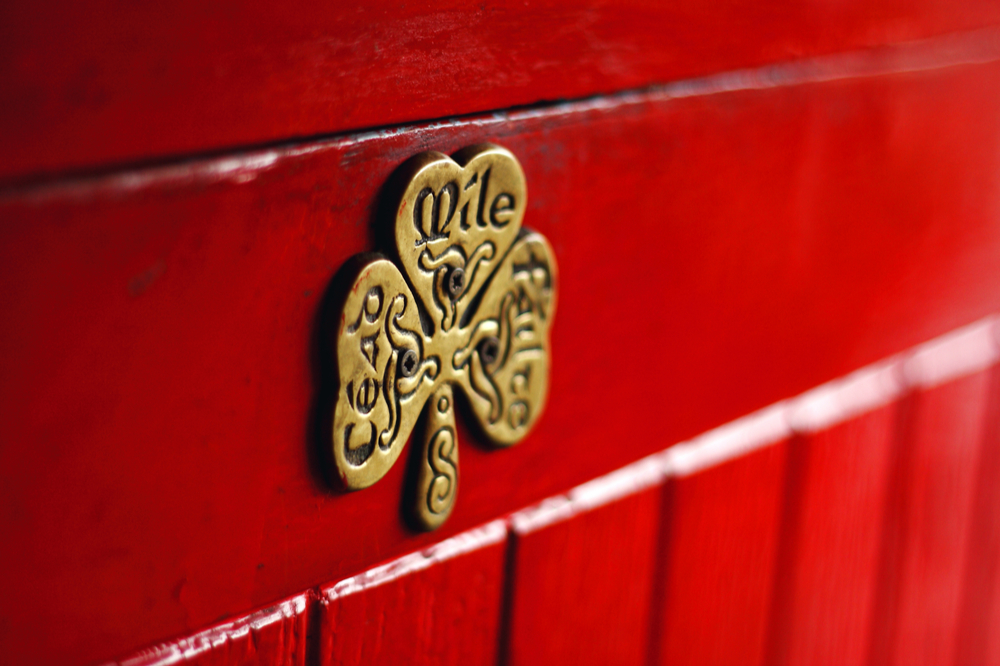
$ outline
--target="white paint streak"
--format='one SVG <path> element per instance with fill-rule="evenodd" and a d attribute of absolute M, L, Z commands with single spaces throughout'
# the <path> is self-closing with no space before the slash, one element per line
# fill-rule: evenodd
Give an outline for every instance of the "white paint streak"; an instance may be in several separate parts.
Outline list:
<path fill-rule="evenodd" d="M 201 186 L 228 181 L 239 184 L 251 183 L 261 174 L 275 167 L 283 160 L 292 159 L 331 148 L 332 144 L 327 142 L 282 149 L 272 149 L 229 156 L 133 170 L 107 175 L 66 181 L 60 183 L 29 188 L 21 192 L 5 193 L 0 192 L 0 201 L 21 197 L 30 202 L 40 204 L 54 199 L 87 200 L 108 196 L 119 197 L 149 188 L 171 188 L 188 187 L 196 184 Z"/>
<path fill-rule="evenodd" d="M 905 390 L 901 375 L 899 358 L 894 357 L 865 368 L 806 392 L 789 403 L 788 410 L 788 421 L 793 431 L 806 434 L 819 431 L 856 416 L 887 404 L 899 397 Z"/>
<path fill-rule="evenodd" d="M 569 495 L 569 500 L 576 507 L 584 511 L 602 506 L 624 497 L 640 492 L 658 484 L 663 480 L 664 472 L 660 453 L 640 460 L 630 465 L 574 488 Z"/>
<path fill-rule="evenodd" d="M 420 571 L 463 554 L 502 542 L 506 536 L 506 526 L 504 520 L 496 520 L 483 526 L 458 534 L 422 551 L 409 554 L 350 578 L 343 580 L 322 592 L 326 599 L 331 600 L 385 584 L 412 573 Z"/>
<path fill-rule="evenodd" d="M 199 655 L 232 641 L 245 637 L 252 631 L 256 631 L 304 613 L 306 608 L 307 594 L 302 594 L 265 610 L 241 617 L 178 641 L 155 646 L 134 655 L 119 664 L 130 665 L 171 665 L 189 661 Z"/>
<path fill-rule="evenodd" d="M 517 534 L 527 534 L 556 523 L 560 522 L 578 514 L 580 510 L 576 509 L 566 495 L 549 498 L 536 505 L 517 512 L 510 517 L 510 524 L 513 531 Z"/>
<path fill-rule="evenodd" d="M 962 328 L 915 348 L 903 365 L 903 374 L 909 384 L 915 387 L 930 388 L 984 369 L 997 361 L 1000 356 L 995 335 L 997 328 L 997 318 L 990 317 Z"/>
<path fill-rule="evenodd" d="M 792 433 L 787 418 L 787 403 L 780 402 L 710 431 L 687 442 L 673 446 L 664 452 L 664 461 L 668 473 L 679 476 L 687 476 L 787 438 Z"/>
<path fill-rule="evenodd" d="M 709 95 L 733 91 L 756 90 L 796 85 L 827 82 L 855 78 L 927 71 L 958 66 L 988 63 L 1000 59 L 1000 32 L 995 27 L 980 30 L 947 35 L 916 41 L 777 64 L 754 69 L 740 70 L 665 85 L 655 90 L 659 94 L 674 98 Z"/>
<path fill-rule="evenodd" d="M 1000 360 L 1000 318 L 991 316 L 818 387 L 789 400 L 779 402 L 579 486 L 511 515 L 507 521 L 497 520 L 455 536 L 417 553 L 412 553 L 342 581 L 323 591 L 323 597 L 332 600 L 384 584 L 456 557 L 504 541 L 509 526 L 515 534 L 526 535 L 658 485 L 668 476 L 686 477 L 784 440 L 796 433 L 808 434 L 822 430 L 893 402 L 911 389 L 929 388 L 985 369 Z M 173 643 L 157 646 L 133 656 L 126 664 L 173 664 L 188 660 L 219 645 L 305 611 L 305 594 L 276 606 Z"/>
<path fill-rule="evenodd" d="M 498 112 L 472 117 L 441 120 L 374 131 L 364 131 L 319 141 L 219 158 L 210 158 L 95 177 L 87 177 L 0 192 L 0 201 L 22 198 L 36 203 L 52 199 L 67 198 L 87 199 L 108 195 L 121 196 L 127 192 L 150 187 L 167 187 L 194 182 L 201 184 L 227 180 L 244 183 L 255 180 L 259 174 L 283 161 L 312 153 L 332 150 L 355 151 L 364 144 L 395 136 L 415 133 L 422 134 L 449 128 L 477 128 L 485 132 L 519 121 L 538 119 L 544 121 L 630 106 L 747 90 L 757 90 L 827 82 L 848 79 L 928 71 L 951 67 L 989 63 L 1000 60 L 1000 28 L 988 28 L 871 49 L 775 64 L 754 69 L 737 70 L 630 91 L 510 112 Z"/>
<path fill-rule="evenodd" d="M 959 66 L 989 63 L 1000 59 L 1000 31 L 996 27 L 953 34 L 875 48 L 768 65 L 754 69 L 734 70 L 698 78 L 657 85 L 642 89 L 503 114 L 495 114 L 496 119 L 504 121 L 538 118 L 545 119 L 594 111 L 606 111 L 624 106 L 750 90 L 759 90 L 828 82 L 848 79 L 920 72 Z"/>
<path fill-rule="evenodd" d="M 891 403 L 911 389 L 927 388 L 983 370 L 1000 360 L 1000 319 L 991 316 L 926 343 L 822 385 L 791 399 L 781 401 L 575 488 L 565 494 L 549 498 L 510 517 L 510 527 L 516 534 L 525 535 L 636 493 L 659 483 L 667 476 L 689 476 L 789 438 L 793 435 L 815 433 Z"/>
<path fill-rule="evenodd" d="M 656 454 L 574 488 L 568 494 L 549 498 L 539 504 L 513 514 L 510 518 L 511 529 L 517 534 L 525 535 L 564 520 L 582 512 L 594 509 L 639 492 L 660 483 L 664 478 L 664 467 L 661 461 L 662 454 Z"/>

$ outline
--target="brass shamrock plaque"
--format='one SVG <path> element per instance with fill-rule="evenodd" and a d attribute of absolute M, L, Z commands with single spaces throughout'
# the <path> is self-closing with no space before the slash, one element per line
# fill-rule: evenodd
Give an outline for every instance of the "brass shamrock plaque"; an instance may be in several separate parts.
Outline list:
<path fill-rule="evenodd" d="M 338 320 L 336 352 L 339 385 L 333 415 L 332 448 L 339 475 L 349 490 L 365 488 L 379 480 L 396 461 L 424 410 L 423 428 L 414 441 L 422 447 L 413 502 L 414 517 L 426 530 L 441 526 L 453 509 L 458 487 L 458 445 L 455 429 L 455 386 L 459 387 L 482 432 L 496 445 L 509 446 L 521 440 L 538 420 L 546 400 L 549 366 L 549 332 L 554 314 L 557 288 L 555 257 L 544 236 L 521 228 L 526 205 L 525 176 L 516 158 L 502 147 L 486 144 L 463 149 L 452 158 L 434 151 L 415 156 L 400 168 L 402 187 L 395 206 L 394 232 L 398 263 L 377 255 L 359 265 Z"/>

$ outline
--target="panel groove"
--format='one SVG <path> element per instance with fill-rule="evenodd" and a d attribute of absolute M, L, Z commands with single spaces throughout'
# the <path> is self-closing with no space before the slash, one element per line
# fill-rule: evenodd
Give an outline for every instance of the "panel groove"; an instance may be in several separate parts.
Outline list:
<path fill-rule="evenodd" d="M 894 445 L 892 449 L 886 512 L 883 517 L 883 524 L 878 572 L 879 587 L 876 594 L 875 609 L 872 622 L 870 654 L 868 664 L 890 664 L 892 639 L 895 633 L 900 591 L 898 567 L 906 537 L 905 526 L 899 520 L 905 509 L 909 478 L 905 473 L 908 455 L 912 448 L 916 400 L 913 391 L 906 393 L 899 401 L 896 413 Z"/>
<path fill-rule="evenodd" d="M 523 539 L 552 529 L 597 518 L 595 511 L 612 511 L 643 494 L 660 510 L 649 544 L 653 566 L 648 576 L 650 596 L 640 637 L 646 661 L 657 664 L 667 657 L 711 662 L 712 656 L 677 652 L 684 636 L 663 631 L 676 617 L 668 617 L 666 601 L 685 592 L 670 586 L 670 571 L 684 565 L 674 561 L 679 512 L 686 511 L 678 503 L 678 489 L 710 472 L 733 470 L 758 457 L 757 466 L 787 450 L 776 503 L 776 544 L 769 569 L 773 569 L 768 594 L 760 602 L 767 619 L 761 639 L 761 660 L 777 664 L 812 661 L 790 653 L 789 638 L 795 633 L 797 581 L 805 523 L 807 485 L 818 435 L 851 422 L 870 418 L 878 410 L 888 410 L 893 422 L 890 473 L 877 567 L 878 574 L 871 635 L 870 662 L 892 662 L 901 594 L 900 564 L 906 553 L 912 525 L 903 520 L 913 488 L 912 461 L 922 393 L 986 377 L 982 437 L 976 447 L 983 452 L 976 479 L 976 498 L 972 519 L 979 546 L 968 549 L 960 609 L 959 655 L 978 662 L 997 651 L 987 640 L 991 623 L 996 627 L 1000 613 L 996 554 L 1000 551 L 1000 527 L 994 518 L 998 487 L 995 479 L 1000 458 L 1000 366 L 983 367 L 996 358 L 995 319 L 989 318 L 974 324 L 771 407 L 698 437 L 680 449 L 676 446 L 574 488 L 520 512 L 353 576 L 325 589 L 311 589 L 296 598 L 307 602 L 296 607 L 305 633 L 293 654 L 311 665 L 328 660 L 339 635 L 329 635 L 326 609 L 338 598 L 367 595 L 373 590 L 417 577 L 441 564 L 505 540 L 497 576 L 495 660 L 501 664 L 510 664 L 514 611 L 518 603 L 518 559 Z M 128 663 L 226 660 L 208 649 L 235 656 L 230 635 L 244 637 L 251 655 L 268 654 L 284 644 L 258 644 L 257 632 L 243 629 L 262 625 L 257 616 L 273 613 L 268 609 L 177 642 L 135 654 Z M 566 551 L 548 551 L 542 558 L 560 558 Z M 915 390 L 905 390 L 895 379 L 903 377 Z M 381 628 L 396 621 L 382 615 L 378 622 Z M 699 551 L 688 554 L 699 561 L 706 553 Z M 397 660 L 407 660 L 406 652 L 395 654 Z M 711 595 L 709 590 L 698 590 L 696 596 Z M 753 652 L 740 655 L 752 661 Z"/>
<path fill-rule="evenodd" d="M 554 495 L 676 443 L 669 458 L 693 472 L 767 447 L 800 427 L 790 423 L 796 399 L 776 405 L 767 435 L 731 425 L 733 419 L 998 310 L 998 189 L 998 65 L 969 65 L 910 74 L 681 98 L 636 97 L 642 104 L 576 104 L 507 122 L 465 121 L 280 152 L 150 182 L 117 180 L 122 189 L 79 190 L 64 198 L 3 200 L 2 295 L 16 317 L 0 323 L 0 344 L 8 354 L 0 388 L 12 447 L 0 448 L 6 536 L 17 548 L 4 552 L 4 566 L 16 572 L 0 594 L 10 614 L 0 632 L 12 659 L 96 660 L 215 623 L 219 619 L 416 549 Z M 402 159 L 424 149 L 450 151 L 486 138 L 501 142 L 522 157 L 531 184 L 530 224 L 551 238 L 563 271 L 561 321 L 554 331 L 552 397 L 537 430 L 520 447 L 496 453 L 470 446 L 463 458 L 463 505 L 439 535 L 413 534 L 398 520 L 403 469 L 361 494 L 340 494 L 327 486 L 306 453 L 315 389 L 309 333 L 330 277 L 351 253 L 370 249 L 370 222 L 380 186 Z M 817 425 L 874 405 L 827 386 L 833 399 Z M 613 441 L 595 420 L 624 397 L 635 419 L 616 420 Z M 642 266 L 645 289 L 625 289 L 606 274 Z M 630 233 L 609 233 L 609 224 L 624 218 Z M 37 642 L 37 631 L 58 625 L 63 630 Z M 623 313 L 646 313 L 619 329 Z M 730 425 L 707 436 L 692 438 L 722 422 Z M 896 390 L 872 393 L 891 402 Z"/>
<path fill-rule="evenodd" d="M 989 372 L 990 377 L 987 399 L 986 420 L 976 485 L 976 497 L 972 520 L 973 532 L 973 546 L 969 550 L 960 609 L 959 636 L 957 640 L 958 651 L 955 661 L 964 664 L 994 664 L 1000 661 L 1000 365 L 994 365 Z"/>
<path fill-rule="evenodd" d="M 496 665 L 511 665 L 510 648 L 513 606 L 515 601 L 516 589 L 517 562 L 516 555 L 518 536 L 508 521 L 507 541 L 504 559 L 504 573 L 501 587 L 502 593 L 500 604 L 500 622 L 499 626 Z"/>
<path fill-rule="evenodd" d="M 767 664 L 789 664 L 786 639 L 791 624 L 793 611 L 792 597 L 794 581 L 792 576 L 797 556 L 796 546 L 799 542 L 803 531 L 802 512 L 809 455 L 810 451 L 805 437 L 799 433 L 789 439 L 782 495 L 773 582 L 763 662 Z"/>
<path fill-rule="evenodd" d="M 648 643 L 645 664 L 653 665 L 660 664 L 665 647 L 663 629 L 665 625 L 665 614 L 666 608 L 663 602 L 670 593 L 666 566 L 669 556 L 671 530 L 673 526 L 673 512 L 675 489 L 675 480 L 668 475 L 661 485 L 660 518 L 655 545 L 654 556 L 655 567 L 651 584 L 651 592 L 649 616 Z"/>

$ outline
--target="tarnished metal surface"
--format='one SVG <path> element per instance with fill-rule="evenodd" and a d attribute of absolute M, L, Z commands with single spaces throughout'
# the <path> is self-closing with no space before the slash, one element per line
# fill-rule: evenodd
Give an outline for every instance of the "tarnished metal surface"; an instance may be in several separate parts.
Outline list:
<path fill-rule="evenodd" d="M 442 524 L 454 505 L 458 481 L 458 444 L 455 436 L 452 385 L 459 386 L 482 432 L 496 445 L 509 446 L 523 438 L 537 420 L 545 403 L 549 370 L 549 330 L 555 310 L 556 272 L 555 258 L 544 236 L 520 228 L 526 205 L 525 176 L 515 157 L 503 148 L 485 144 L 464 149 L 451 158 L 436 152 L 421 153 L 399 170 L 394 228 L 399 264 L 382 257 L 361 261 L 340 313 L 337 344 L 338 389 L 332 435 L 333 457 L 340 477 L 349 489 L 366 488 L 380 479 L 397 460 L 426 403 L 427 414 L 416 484 L 415 519 L 423 528 L 432 529 Z"/>

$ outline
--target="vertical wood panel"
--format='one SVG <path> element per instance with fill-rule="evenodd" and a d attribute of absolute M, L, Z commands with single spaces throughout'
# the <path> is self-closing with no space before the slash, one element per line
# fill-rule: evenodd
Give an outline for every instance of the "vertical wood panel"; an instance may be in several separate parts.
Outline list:
<path fill-rule="evenodd" d="M 496 660 L 504 571 L 506 529 L 502 522 L 495 522 L 483 528 L 464 533 L 418 553 L 408 556 L 321 590 L 318 661 L 322 664 L 489 664 Z"/>
<path fill-rule="evenodd" d="M 872 661 L 900 663 L 951 663 L 956 662 L 962 585 L 970 552 L 977 467 L 985 422 L 989 373 L 981 372 L 931 388 L 916 391 L 907 402 L 907 413 L 901 421 L 903 448 L 886 531 L 887 547 L 881 569 L 885 579 L 876 624 Z"/>
<path fill-rule="evenodd" d="M 661 634 L 657 639 L 655 661 L 667 664 L 756 664 L 763 660 L 779 533 L 779 525 L 788 442 L 784 441 L 699 473 L 669 481 L 666 523 L 665 597 L 660 601 Z"/>
<path fill-rule="evenodd" d="M 893 450 L 896 415 L 895 405 L 889 405 L 816 433 L 794 439 L 788 472 L 786 510 L 775 602 L 768 663 L 811 664 L 859 664 L 867 662 L 877 589 L 881 538 Z"/>
<path fill-rule="evenodd" d="M 959 634 L 957 662 L 968 664 L 1000 664 L 1000 366 L 994 366 L 991 370 L 986 412 L 986 422 L 978 474 L 970 552 L 965 577 Z"/>
<path fill-rule="evenodd" d="M 647 657 L 651 587 L 655 569 L 658 528 L 662 505 L 662 486 L 656 486 L 531 532 L 515 529 L 508 643 L 501 657 L 513 664 L 640 664 Z"/>

